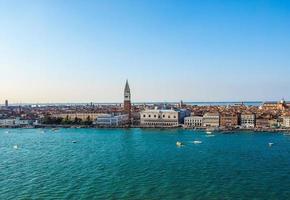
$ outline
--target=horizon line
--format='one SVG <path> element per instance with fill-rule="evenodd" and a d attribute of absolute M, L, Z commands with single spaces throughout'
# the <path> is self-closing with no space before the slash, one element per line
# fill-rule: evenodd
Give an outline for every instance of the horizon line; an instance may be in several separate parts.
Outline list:
<path fill-rule="evenodd" d="M 9 105 L 43 105 L 47 104 L 50 105 L 55 105 L 60 104 L 58 105 L 65 104 L 83 105 L 86 104 L 123 104 L 123 102 L 38 102 L 40 103 L 32 102 L 26 102 L 16 103 L 14 102 L 10 103 L 9 101 Z M 273 102 L 277 102 L 280 100 L 247 100 L 245 101 L 181 101 L 185 104 L 190 103 L 201 103 L 199 104 L 208 103 L 254 103 Z M 137 101 L 135 102 L 130 102 L 133 104 L 159 104 L 163 103 L 168 104 L 174 104 L 182 102 L 180 101 Z M 5 106 L 5 104 L 0 104 L 1 106 Z"/>

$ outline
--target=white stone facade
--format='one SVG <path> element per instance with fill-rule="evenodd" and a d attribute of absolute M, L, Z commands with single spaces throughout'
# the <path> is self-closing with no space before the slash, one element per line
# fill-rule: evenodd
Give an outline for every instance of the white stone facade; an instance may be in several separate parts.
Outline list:
<path fill-rule="evenodd" d="M 23 126 L 26 126 L 31 124 L 32 123 L 28 120 L 25 120 L 18 118 L 14 119 L 0 119 L 0 126 L 5 127 Z"/>
<path fill-rule="evenodd" d="M 203 117 L 199 116 L 188 116 L 190 117 L 185 117 L 184 119 L 184 123 L 185 127 L 189 127 L 187 128 L 194 127 L 201 127 L 203 122 Z"/>
<path fill-rule="evenodd" d="M 220 125 L 220 114 L 218 113 L 205 113 L 203 116 L 203 126 L 206 127 L 219 127 Z"/>
<path fill-rule="evenodd" d="M 140 124 L 141 126 L 154 127 L 177 127 L 179 124 L 179 112 L 174 110 L 165 110 L 155 109 L 153 110 L 145 110 L 140 112 Z"/>
<path fill-rule="evenodd" d="M 287 116 L 283 117 L 283 126 L 287 128 L 290 128 L 290 116 Z"/>
<path fill-rule="evenodd" d="M 67 117 L 72 120 L 74 120 L 76 118 L 82 119 L 83 121 L 87 120 L 88 116 L 91 120 L 95 120 L 99 117 L 104 115 L 104 113 L 80 113 L 76 112 L 78 113 L 64 113 L 54 114 L 51 116 L 58 118 L 58 117 L 62 118 L 66 118 Z"/>
<path fill-rule="evenodd" d="M 0 126 L 15 126 L 15 119 L 1 119 L 0 122 Z"/>
<path fill-rule="evenodd" d="M 104 114 L 106 115 L 99 116 L 94 123 L 95 124 L 99 126 L 110 127 L 118 126 L 122 126 L 122 125 L 126 124 L 129 118 L 128 114 L 126 114 L 114 116 L 110 114 Z"/>
<path fill-rule="evenodd" d="M 256 119 L 254 114 L 242 114 L 241 117 L 241 127 L 244 128 L 253 128 L 255 127 L 255 123 Z"/>

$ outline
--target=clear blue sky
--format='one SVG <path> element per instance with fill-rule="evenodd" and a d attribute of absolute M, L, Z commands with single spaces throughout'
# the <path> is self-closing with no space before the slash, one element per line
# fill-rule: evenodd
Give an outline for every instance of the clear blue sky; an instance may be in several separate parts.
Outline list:
<path fill-rule="evenodd" d="M 133 101 L 177 101 L 228 101 L 269 100 L 290 99 L 290 0 L 259 1 L 251 0 L 174 0 L 102 0 L 81 0 L 77 1 L 69 0 L 0 0 L 0 99 L 1 103 L 6 99 L 16 103 L 37 102 L 121 102 L 123 98 L 123 88 L 128 77 L 131 88 Z"/>

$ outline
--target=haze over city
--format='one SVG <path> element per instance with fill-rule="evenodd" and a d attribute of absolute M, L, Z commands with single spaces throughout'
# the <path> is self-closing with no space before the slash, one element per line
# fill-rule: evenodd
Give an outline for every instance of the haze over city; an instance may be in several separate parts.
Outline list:
<path fill-rule="evenodd" d="M 158 101 L 235 101 L 271 100 L 290 99 L 290 60 L 290 1 L 229 1 L 166 1 L 110 1 L 40 1 L 33 0 L 21 1 L 10 1 L 0 0 L 0 68 L 1 72 L 0 97 L 1 104 L 6 99 L 13 103 L 108 102 L 122 102 L 124 82 L 127 78 L 130 82 L 133 102 Z"/>

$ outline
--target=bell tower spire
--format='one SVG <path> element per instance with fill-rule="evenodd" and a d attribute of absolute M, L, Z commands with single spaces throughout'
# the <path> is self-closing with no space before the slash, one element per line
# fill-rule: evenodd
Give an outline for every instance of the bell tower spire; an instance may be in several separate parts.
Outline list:
<path fill-rule="evenodd" d="M 129 84 L 127 79 L 126 82 L 124 92 L 124 108 L 123 108 L 125 113 L 128 114 L 128 124 L 131 124 L 131 94 Z"/>
<path fill-rule="evenodd" d="M 130 101 L 131 100 L 131 96 L 130 89 L 128 81 L 128 78 L 126 81 L 124 92 L 124 101 L 127 101 L 125 100 Z"/>

